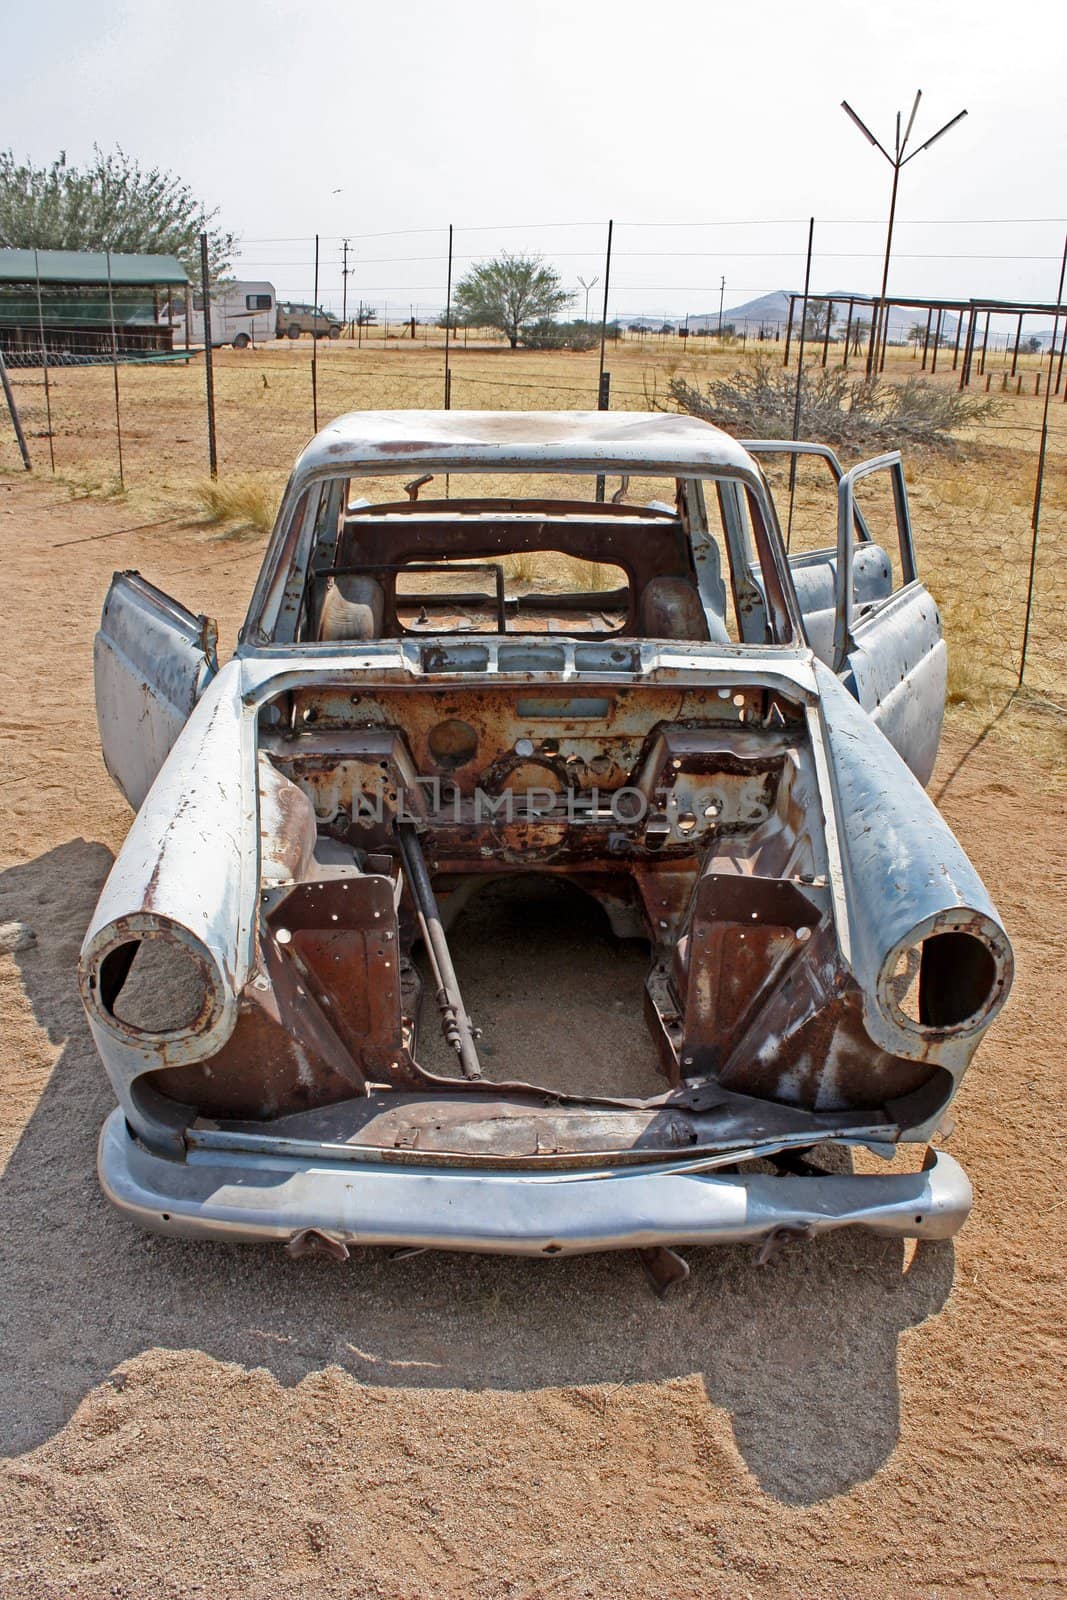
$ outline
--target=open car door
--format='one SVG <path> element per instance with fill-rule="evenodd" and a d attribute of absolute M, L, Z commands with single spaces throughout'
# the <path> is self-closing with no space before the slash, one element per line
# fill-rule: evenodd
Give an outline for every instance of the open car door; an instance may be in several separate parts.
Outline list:
<path fill-rule="evenodd" d="M 787 535 L 787 556 L 809 646 L 821 661 L 833 668 L 835 653 L 835 621 L 838 587 L 838 548 L 834 499 L 845 472 L 835 452 L 826 445 L 807 441 L 759 440 L 740 440 L 743 447 L 756 457 L 783 458 L 790 463 L 791 483 L 801 462 L 824 463 L 829 477 L 825 536 L 829 542 L 812 548 L 792 549 Z M 874 541 L 861 509 L 855 506 L 853 581 L 858 594 L 867 601 L 890 593 L 892 564 L 885 550 Z M 791 518 L 786 528 L 791 532 Z"/>
<path fill-rule="evenodd" d="M 859 464 L 842 476 L 838 488 L 838 548 L 833 667 L 924 786 L 932 774 L 942 731 L 947 675 L 947 658 L 938 606 L 918 577 L 901 455 L 895 451 Z M 866 545 L 857 536 L 857 490 L 864 480 L 870 480 L 896 529 L 887 529 L 881 545 Z M 870 547 L 890 554 L 891 582 L 884 592 L 872 592 L 869 576 L 860 566 Z"/>
<path fill-rule="evenodd" d="M 107 770 L 135 810 L 140 807 L 159 770 L 207 684 L 217 674 L 217 623 L 203 616 L 195 616 L 132 570 L 115 574 L 103 607 L 100 627 L 94 639 L 95 698 L 101 746 Z"/>

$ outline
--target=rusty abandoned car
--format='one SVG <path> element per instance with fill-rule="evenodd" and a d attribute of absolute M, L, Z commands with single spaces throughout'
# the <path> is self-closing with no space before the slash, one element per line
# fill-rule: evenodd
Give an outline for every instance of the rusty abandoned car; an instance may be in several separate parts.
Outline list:
<path fill-rule="evenodd" d="M 677 1243 L 771 1241 L 858 1224 L 885 1235 L 943 1238 L 959 1229 L 972 1203 L 967 1176 L 942 1149 L 900 1171 L 847 1156 L 862 1147 L 890 1160 L 901 1143 L 929 1143 L 1012 979 L 1011 945 L 978 875 L 925 792 L 940 740 L 947 666 L 939 613 L 917 570 L 900 456 L 892 453 L 844 472 L 823 446 L 737 440 L 690 416 L 628 413 L 415 412 L 348 414 L 322 430 L 296 461 L 233 657 L 218 667 L 215 629 L 130 571 L 115 576 L 95 644 L 96 694 L 104 760 L 138 814 L 103 891 L 82 948 L 81 985 L 90 1025 L 119 1102 L 100 1135 L 100 1182 L 121 1211 L 156 1231 L 345 1253 L 354 1244 L 553 1254 L 629 1247 L 663 1259 Z M 627 1025 L 649 1045 L 650 1083 L 614 1071 L 594 1028 L 570 1040 L 566 1080 L 545 1083 L 535 1041 L 503 1072 L 486 1019 L 470 1016 L 456 968 L 456 931 L 473 899 L 534 875 L 592 897 L 615 937 L 648 945 Z M 836 478 L 825 546 L 789 556 L 762 461 L 793 454 Z M 535 1039 L 567 1023 L 526 973 Z M 882 484 L 892 534 L 875 539 L 858 491 Z M 516 971 L 523 964 L 521 913 L 513 934 Z"/>

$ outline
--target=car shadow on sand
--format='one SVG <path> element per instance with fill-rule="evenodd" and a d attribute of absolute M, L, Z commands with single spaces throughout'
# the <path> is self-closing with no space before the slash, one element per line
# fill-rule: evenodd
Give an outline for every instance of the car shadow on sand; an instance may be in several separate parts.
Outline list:
<path fill-rule="evenodd" d="M 895 1446 L 899 1430 L 898 1335 L 943 1307 L 953 1283 L 952 1244 L 919 1244 L 905 1273 L 903 1244 L 851 1230 L 788 1249 L 760 1269 L 750 1248 L 686 1250 L 693 1275 L 663 1303 L 653 1297 L 634 1253 L 539 1261 L 431 1252 L 397 1261 L 380 1251 L 355 1251 L 348 1264 L 290 1260 L 280 1249 L 188 1243 L 145 1235 L 114 1212 L 99 1193 L 95 1176 L 95 1140 L 113 1099 L 82 1014 L 74 977 L 78 943 L 111 860 L 105 847 L 76 840 L 0 875 L 0 919 L 32 923 L 38 944 L 15 955 L 36 1021 L 63 1050 L 0 1178 L 0 1454 L 29 1450 L 63 1427 L 86 1393 L 126 1361 L 153 1347 L 200 1350 L 216 1359 L 268 1370 L 286 1386 L 333 1364 L 362 1382 L 385 1386 L 511 1390 L 660 1381 L 698 1373 L 712 1403 L 730 1414 L 739 1451 L 764 1490 L 789 1504 L 809 1504 L 843 1492 L 878 1471 Z"/>

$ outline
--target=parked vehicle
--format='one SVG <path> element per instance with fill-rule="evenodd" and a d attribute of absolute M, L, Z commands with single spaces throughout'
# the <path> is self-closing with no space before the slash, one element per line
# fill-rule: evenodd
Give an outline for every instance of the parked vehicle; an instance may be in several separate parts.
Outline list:
<path fill-rule="evenodd" d="M 851 1224 L 885 1235 L 944 1238 L 964 1223 L 971 1187 L 953 1157 L 931 1147 L 921 1171 L 861 1175 L 820 1164 L 827 1145 L 878 1150 L 931 1140 L 1012 980 L 1011 943 L 975 870 L 925 792 L 940 738 L 947 664 L 938 611 L 916 568 L 901 458 L 894 452 L 844 472 L 818 444 L 740 443 L 697 418 L 661 414 L 404 412 L 345 415 L 320 432 L 295 463 L 233 658 L 219 668 L 215 628 L 130 571 L 114 577 L 95 644 L 96 703 L 105 764 L 137 813 L 82 946 L 80 984 L 91 1030 L 119 1100 L 100 1137 L 103 1190 L 128 1215 L 155 1231 L 232 1240 L 272 1240 L 342 1256 L 355 1243 L 547 1254 L 633 1247 L 669 1282 L 670 1245 L 806 1237 Z M 650 1030 L 660 1082 L 636 1093 L 596 1032 L 565 1040 L 566 1081 L 546 1082 L 537 1043 L 503 1076 L 495 1062 L 507 1040 L 478 1035 L 459 986 L 448 926 L 471 895 L 532 874 L 575 885 L 600 904 L 616 936 L 646 940 L 650 968 L 631 1026 Z M 788 559 L 760 455 L 819 455 L 839 482 L 826 546 Z M 516 971 L 547 1039 L 568 1017 L 524 966 L 520 932 Z M 857 506 L 862 486 L 882 483 L 891 536 L 877 544 Z"/>
<path fill-rule="evenodd" d="M 273 337 L 276 324 L 277 308 L 274 287 L 269 281 L 240 281 L 220 284 L 210 297 L 211 344 L 214 348 L 229 345 L 241 350 L 257 342 L 263 343 Z M 187 343 L 202 346 L 205 341 L 204 298 L 201 291 L 192 291 Z M 162 319 L 174 323 L 174 349 L 186 344 L 186 308 L 184 298 L 175 298 L 168 314 L 165 308 Z"/>
<path fill-rule="evenodd" d="M 339 338 L 342 331 L 342 323 L 333 313 L 320 307 L 287 301 L 279 303 L 277 313 L 277 337 L 299 338 L 305 332 L 310 333 L 315 337 Z"/>

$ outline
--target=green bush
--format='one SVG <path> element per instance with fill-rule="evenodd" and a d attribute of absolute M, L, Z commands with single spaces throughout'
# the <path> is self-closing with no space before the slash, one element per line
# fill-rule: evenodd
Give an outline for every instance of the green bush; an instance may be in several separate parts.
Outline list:
<path fill-rule="evenodd" d="M 521 335 L 521 342 L 526 348 L 541 350 L 566 350 L 587 352 L 598 347 L 600 340 L 600 330 L 598 325 L 581 321 L 564 323 L 545 318 L 524 328 Z"/>

